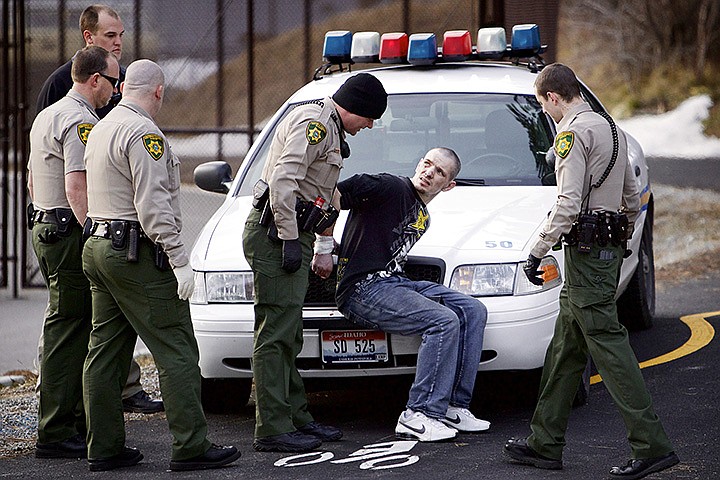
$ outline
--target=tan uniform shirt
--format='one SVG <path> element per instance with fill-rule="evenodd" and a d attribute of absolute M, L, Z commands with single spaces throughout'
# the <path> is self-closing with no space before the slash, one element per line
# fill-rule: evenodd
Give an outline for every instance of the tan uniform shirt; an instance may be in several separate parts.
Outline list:
<path fill-rule="evenodd" d="M 180 236 L 182 226 L 179 200 L 180 178 L 180 161 L 174 154 L 164 135 L 149 114 L 127 99 L 123 99 L 110 113 L 97 124 L 88 142 L 85 157 L 87 168 L 88 198 L 88 216 L 95 221 L 114 220 L 112 219 L 139 221 L 143 230 L 153 242 L 160 244 L 167 254 L 173 267 L 186 265 L 189 260 Z"/>
<path fill-rule="evenodd" d="M 537 241 L 530 253 L 537 258 L 542 258 L 560 239 L 561 235 L 569 232 L 572 225 L 587 205 L 590 212 L 605 211 L 615 212 L 623 208 L 629 219 L 631 232 L 639 211 L 640 203 L 639 192 L 628 156 L 627 140 L 624 133 L 618 128 L 619 149 L 616 162 L 603 184 L 598 188 L 593 188 L 588 200 L 586 198 L 591 185 L 598 182 L 612 158 L 613 142 L 610 126 L 606 119 L 595 113 L 586 102 L 571 109 L 560 122 L 555 140 L 556 170 L 558 194 L 557 200 Z"/>
<path fill-rule="evenodd" d="M 272 142 L 266 163 L 263 170 L 262 177 L 270 186 L 270 202 L 278 232 L 279 238 L 288 241 L 299 237 L 295 208 L 297 198 L 307 201 L 315 201 L 317 196 L 321 196 L 326 200 L 325 207 L 329 206 L 343 163 L 340 151 L 340 138 L 345 136 L 340 126 L 341 121 L 332 98 L 327 97 L 322 100 L 295 107 L 278 127 Z"/>
<path fill-rule="evenodd" d="M 28 168 L 32 176 L 34 196 L 33 203 L 35 207 L 44 210 L 59 208 L 70 208 L 66 193 L 64 177 L 68 173 L 86 170 L 83 158 L 89 133 L 99 119 L 93 107 L 86 98 L 74 90 L 70 90 L 67 95 L 38 114 L 33 123 L 30 133 L 30 153 Z"/>

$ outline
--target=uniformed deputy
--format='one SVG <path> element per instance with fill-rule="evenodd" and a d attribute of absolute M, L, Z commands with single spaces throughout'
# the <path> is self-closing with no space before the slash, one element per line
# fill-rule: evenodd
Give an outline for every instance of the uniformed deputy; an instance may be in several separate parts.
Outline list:
<path fill-rule="evenodd" d="M 193 290 L 193 273 L 180 235 L 181 227 L 179 162 L 153 119 L 161 108 L 164 92 L 164 75 L 159 66 L 148 60 L 139 60 L 129 65 L 123 89 L 124 98 L 117 107 L 98 123 L 89 139 L 85 156 L 88 182 L 88 215 L 94 223 L 83 251 L 83 268 L 91 283 L 93 304 L 92 329 L 84 373 L 84 401 L 88 419 L 88 458 L 90 470 L 95 471 L 135 465 L 144 457 L 139 451 L 125 446 L 121 393 L 138 334 L 155 359 L 173 444 L 170 470 L 189 470 L 219 467 L 235 461 L 241 454 L 234 448 L 212 445 L 206 437 L 207 426 L 200 400 L 199 354 L 191 323 L 188 300 Z"/>
<path fill-rule="evenodd" d="M 45 351 L 40 366 L 43 379 L 40 391 L 36 458 L 81 458 L 86 456 L 85 431 L 85 416 L 82 407 L 82 375 L 91 325 L 90 286 L 82 271 L 82 227 L 87 211 L 85 167 L 83 157 L 88 135 L 98 119 L 94 109 L 106 105 L 117 86 L 118 64 L 114 57 L 101 47 L 87 47 L 78 52 L 72 67 L 73 86 L 66 96 L 37 116 L 31 128 L 28 185 L 34 208 L 29 209 L 33 247 L 49 293 L 49 301 L 43 324 Z"/>
<path fill-rule="evenodd" d="M 344 160 L 349 154 L 349 148 L 345 142 L 345 133 L 353 135 L 364 128 L 372 128 L 374 119 L 380 118 L 387 106 L 387 95 L 380 81 L 370 74 L 361 73 L 349 78 L 333 96 L 296 106 L 278 126 L 259 182 L 256 186 L 256 203 L 247 220 L 243 237 L 244 253 L 254 273 L 255 301 L 255 333 L 253 359 L 253 369 L 256 392 L 256 420 L 254 448 L 260 451 L 300 452 L 315 449 L 324 441 L 338 440 L 343 435 L 339 429 L 316 422 L 308 411 L 304 386 L 294 362 L 303 346 L 302 309 L 307 288 L 310 262 L 313 252 L 314 233 L 322 232 L 320 207 L 329 205 Z"/>
<path fill-rule="evenodd" d="M 572 70 L 561 64 L 552 64 L 542 70 L 535 82 L 536 96 L 545 111 L 558 125 L 555 148 L 558 197 L 538 240 L 532 248 L 524 270 L 530 281 L 538 286 L 542 284 L 541 258 L 564 236 L 565 282 L 560 294 L 560 310 L 553 337 L 547 351 L 541 381 L 539 398 L 531 424 L 532 435 L 523 439 L 509 439 L 504 450 L 513 460 L 547 469 L 561 469 L 568 417 L 589 353 L 625 422 L 632 458 L 624 467 L 611 467 L 611 476 L 636 479 L 671 466 L 679 461 L 653 407 L 635 356 L 629 344 L 627 330 L 618 322 L 615 298 L 620 268 L 639 208 L 639 194 L 628 158 L 626 138 L 609 116 L 604 117 L 594 112 L 581 96 L 579 83 Z"/>
<path fill-rule="evenodd" d="M 107 5 L 93 4 L 84 9 L 80 16 L 79 23 L 80 31 L 86 46 L 95 45 L 103 48 L 108 51 L 119 61 L 121 60 L 124 29 L 123 24 L 117 12 Z M 129 374 L 123 392 L 123 407 L 126 412 L 147 413 L 156 413 L 163 410 L 163 403 L 159 400 L 153 400 L 143 389 L 140 383 L 141 374 L 139 365 L 131 359 Z M 65 96 L 72 86 L 71 70 L 73 59 L 70 60 L 56 69 L 44 82 L 37 99 L 37 113 L 41 111 Z M 109 102 L 96 109 L 97 116 L 102 119 L 119 101 L 121 97 L 120 90 L 116 90 Z M 38 365 L 42 360 L 42 350 L 43 338 L 41 334 L 38 347 Z M 121 65 L 118 77 L 121 83 L 125 78 L 125 68 Z M 42 381 L 42 373 L 37 378 L 37 386 L 38 392 Z"/>

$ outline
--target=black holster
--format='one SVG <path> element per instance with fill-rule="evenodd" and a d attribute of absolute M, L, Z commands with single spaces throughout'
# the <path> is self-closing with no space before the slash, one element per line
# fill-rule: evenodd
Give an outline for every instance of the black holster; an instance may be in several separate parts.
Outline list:
<path fill-rule="evenodd" d="M 35 211 L 33 203 L 32 202 L 27 205 L 26 210 L 26 214 L 27 226 L 29 230 L 32 230 L 34 223 Z"/>
<path fill-rule="evenodd" d="M 161 271 L 165 271 L 170 270 L 171 266 L 169 260 L 169 258 L 162 247 L 158 244 L 154 244 L 154 263 L 157 269 Z"/>
<path fill-rule="evenodd" d="M 120 220 L 111 220 L 108 224 L 109 233 L 111 241 L 111 245 L 114 250 L 120 251 L 127 248 L 126 256 L 127 262 L 138 262 L 139 241 L 141 234 L 141 228 L 139 222 Z"/>

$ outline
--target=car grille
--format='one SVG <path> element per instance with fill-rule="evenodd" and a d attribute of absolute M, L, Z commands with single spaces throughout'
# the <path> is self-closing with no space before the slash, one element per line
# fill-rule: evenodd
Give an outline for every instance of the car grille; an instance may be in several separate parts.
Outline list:
<path fill-rule="evenodd" d="M 307 293 L 305 299 L 305 306 L 309 306 L 318 307 L 335 305 L 335 294 L 337 277 L 335 267 L 332 273 L 328 279 L 324 280 L 311 271 L 309 274 L 309 284 Z M 422 257 L 409 257 L 408 261 L 404 269 L 408 277 L 413 280 L 425 280 L 437 283 L 442 283 L 445 269 L 445 265 L 442 260 Z"/>

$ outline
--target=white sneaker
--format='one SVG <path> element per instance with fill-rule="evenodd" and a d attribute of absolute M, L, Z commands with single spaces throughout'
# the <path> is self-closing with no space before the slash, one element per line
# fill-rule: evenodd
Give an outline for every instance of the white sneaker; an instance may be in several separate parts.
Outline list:
<path fill-rule="evenodd" d="M 490 427 L 490 422 L 476 418 L 468 409 L 459 407 L 449 406 L 445 418 L 440 420 L 445 424 L 461 432 L 479 432 L 488 430 Z"/>
<path fill-rule="evenodd" d="M 454 438 L 457 434 L 457 430 L 447 426 L 440 421 L 429 417 L 422 413 L 408 409 L 401 413 L 396 426 L 395 433 L 398 438 L 416 440 L 423 442 L 435 442 Z"/>

